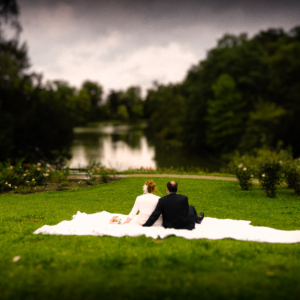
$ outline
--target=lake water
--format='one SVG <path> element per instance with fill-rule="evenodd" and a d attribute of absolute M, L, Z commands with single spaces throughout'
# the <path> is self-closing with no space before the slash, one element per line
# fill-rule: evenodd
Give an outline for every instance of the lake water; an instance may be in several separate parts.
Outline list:
<path fill-rule="evenodd" d="M 92 124 L 84 127 L 78 127 L 74 129 L 75 136 L 72 147 L 72 158 L 69 163 L 71 168 L 85 167 L 91 162 L 99 162 L 107 167 L 119 170 L 126 170 L 129 168 L 135 168 L 146 167 L 155 169 L 159 167 L 169 167 L 173 166 L 174 168 L 190 166 L 198 167 L 208 171 L 218 171 L 221 165 L 220 161 L 205 155 L 194 155 L 183 153 L 181 148 L 177 147 L 172 147 L 168 144 L 165 144 L 152 137 L 147 134 L 146 124 L 134 125 L 114 125 Z"/>

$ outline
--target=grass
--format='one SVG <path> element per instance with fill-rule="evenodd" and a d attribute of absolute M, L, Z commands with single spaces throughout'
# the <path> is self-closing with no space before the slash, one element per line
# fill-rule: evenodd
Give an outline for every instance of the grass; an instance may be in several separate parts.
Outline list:
<path fill-rule="evenodd" d="M 120 181 L 72 191 L 38 193 L 27 195 L 0 195 L 0 300 L 13 299 L 189 299 L 193 298 L 214 299 L 300 299 L 300 244 L 274 244 L 238 241 L 229 239 L 213 241 L 204 239 L 200 240 L 187 240 L 176 237 L 169 237 L 163 240 L 154 240 L 145 236 L 134 238 L 126 237 L 120 238 L 84 236 L 60 236 L 32 235 L 33 231 L 45 224 L 52 225 L 71 218 L 77 211 L 93 213 L 105 210 L 110 212 L 129 213 L 136 196 L 140 194 L 145 178 L 125 178 Z M 273 199 L 267 198 L 264 191 L 256 187 L 251 191 L 242 191 L 236 182 L 192 179 L 176 179 L 179 184 L 179 192 L 188 195 L 190 204 L 210 217 L 251 220 L 253 225 L 289 230 L 300 229 L 300 198 L 286 188 L 278 190 L 278 197 Z M 154 178 L 159 190 L 164 193 L 165 185 L 169 178 Z M 14 256 L 22 256 L 18 263 L 11 262 Z"/>
<path fill-rule="evenodd" d="M 229 177 L 236 177 L 236 175 L 232 174 L 230 174 L 228 169 L 223 168 L 220 172 L 212 172 L 204 171 L 203 168 L 194 167 L 173 169 L 173 167 L 167 168 L 150 169 L 150 168 L 130 169 L 122 171 L 118 171 L 114 169 L 108 169 L 104 167 L 104 169 L 100 169 L 99 171 L 96 170 L 92 173 L 96 175 L 103 174 L 109 174 L 113 175 L 126 174 L 132 175 L 135 174 L 146 174 L 150 175 L 153 174 L 157 174 L 164 175 L 162 174 L 175 175 L 203 175 L 208 176 Z"/>
<path fill-rule="evenodd" d="M 174 169 L 174 170 L 165 168 L 167 169 L 159 169 L 151 171 L 152 170 L 129 170 L 116 172 L 115 174 L 150 174 L 148 175 L 155 174 L 162 174 L 181 175 L 202 175 L 209 176 L 228 177 L 237 177 L 233 174 L 229 174 L 228 170 L 227 169 L 225 173 L 215 172 L 204 172 L 203 170 L 199 169 L 200 170 L 196 171 L 187 170 L 187 171 L 179 169 Z"/>

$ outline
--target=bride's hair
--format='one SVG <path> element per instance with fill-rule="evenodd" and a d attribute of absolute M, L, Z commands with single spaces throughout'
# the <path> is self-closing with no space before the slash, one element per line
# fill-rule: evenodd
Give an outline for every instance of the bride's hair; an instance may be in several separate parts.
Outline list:
<path fill-rule="evenodd" d="M 153 180 L 147 180 L 145 183 L 145 184 L 147 187 L 147 191 L 148 193 L 152 193 L 154 192 L 156 188 L 155 184 Z"/>

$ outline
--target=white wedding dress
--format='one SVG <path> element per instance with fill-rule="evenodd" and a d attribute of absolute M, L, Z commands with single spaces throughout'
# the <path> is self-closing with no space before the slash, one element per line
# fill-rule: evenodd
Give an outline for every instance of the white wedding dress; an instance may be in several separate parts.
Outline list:
<path fill-rule="evenodd" d="M 201 224 L 195 224 L 195 230 L 188 230 L 166 229 L 162 226 L 162 216 L 156 221 L 155 226 L 147 227 L 140 226 L 146 222 L 153 211 L 160 197 L 150 194 L 145 194 L 137 197 L 134 205 L 129 215 L 111 213 L 104 211 L 92 214 L 82 213 L 78 211 L 76 215 L 73 215 L 73 220 L 67 221 L 63 221 L 56 225 L 51 226 L 45 225 L 34 232 L 34 234 L 69 235 L 84 235 L 120 237 L 127 236 L 135 237 L 143 235 L 153 238 L 165 238 L 172 235 L 189 239 L 203 239 L 203 238 L 215 240 L 228 238 L 245 241 L 250 241 L 274 243 L 300 243 L 300 230 L 288 231 L 264 227 L 250 225 L 251 221 L 224 219 L 205 217 Z M 110 221 L 113 216 L 118 216 L 124 222 L 128 217 L 132 219 L 129 223 L 123 225 L 117 224 L 110 224 Z M 140 211 L 139 215 L 135 214 Z"/>
<path fill-rule="evenodd" d="M 140 212 L 137 218 L 137 221 L 139 225 L 143 225 L 148 219 L 154 210 L 157 204 L 160 197 L 150 193 L 145 194 L 137 197 L 134 205 L 128 217 L 133 220 L 139 210 L 139 212 Z M 154 226 L 162 226 L 162 216 L 160 216 L 157 221 L 152 225 Z"/>

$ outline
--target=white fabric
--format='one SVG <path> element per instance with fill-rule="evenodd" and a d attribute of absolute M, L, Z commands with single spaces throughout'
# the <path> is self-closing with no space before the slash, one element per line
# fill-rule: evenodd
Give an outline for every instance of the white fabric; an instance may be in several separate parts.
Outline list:
<path fill-rule="evenodd" d="M 147 237 L 158 238 L 162 239 L 168 236 L 173 235 L 189 239 L 199 239 L 203 238 L 215 240 L 229 238 L 246 241 L 250 241 L 274 243 L 296 243 L 300 242 L 300 230 L 288 231 L 274 229 L 266 227 L 254 226 L 250 225 L 251 221 L 224 219 L 220 219 L 205 217 L 200 225 L 196 224 L 196 228 L 190 231 L 186 230 L 166 229 L 160 226 L 148 227 L 141 227 L 137 221 L 138 215 L 129 223 L 124 225 L 114 224 L 109 224 L 110 219 L 114 216 L 119 216 L 124 223 L 128 215 L 112 214 L 105 211 L 93 214 L 89 214 L 78 212 L 73 216 L 73 220 L 69 221 L 63 221 L 57 225 L 51 226 L 46 225 L 35 231 L 34 234 L 44 233 L 42 234 L 67 235 L 80 235 L 111 236 L 118 237 L 129 236 L 134 237 L 144 235 Z"/>
<path fill-rule="evenodd" d="M 129 218 L 133 219 L 136 215 L 139 210 L 141 212 L 138 216 L 137 220 L 140 225 L 143 225 L 148 219 L 152 213 L 155 209 L 157 204 L 160 197 L 150 193 L 145 194 L 137 197 L 134 205 L 129 215 Z M 162 216 L 160 216 L 157 221 L 152 225 L 154 226 L 161 226 L 162 224 Z"/>

